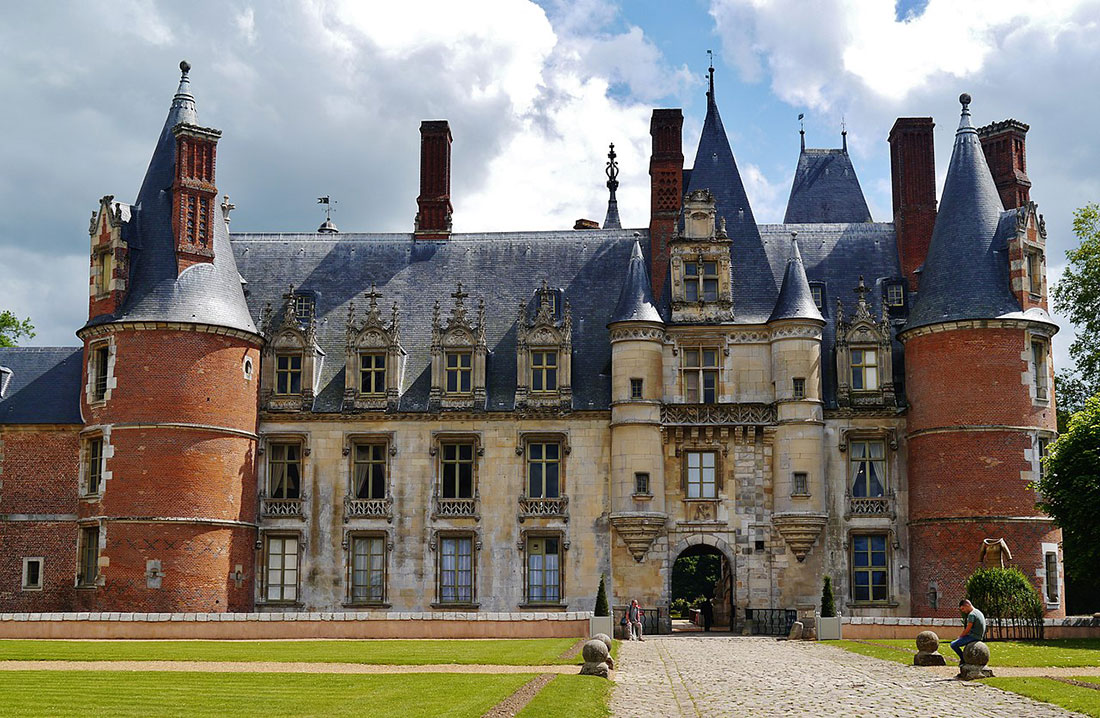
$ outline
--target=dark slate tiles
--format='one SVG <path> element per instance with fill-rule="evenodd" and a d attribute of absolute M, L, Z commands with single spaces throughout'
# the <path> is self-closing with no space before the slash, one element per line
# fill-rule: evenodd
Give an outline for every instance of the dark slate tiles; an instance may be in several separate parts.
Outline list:
<path fill-rule="evenodd" d="M 0 424 L 33 424 L 40 423 L 81 424 L 80 401 L 82 370 L 82 347 L 19 347 L 15 348 L 0 348 L 0 366 L 11 370 L 10 378 L 0 401 Z"/>
<path fill-rule="evenodd" d="M 873 221 L 853 165 L 847 151 L 840 149 L 803 149 L 800 154 L 784 219 L 784 223 L 860 223 Z"/>

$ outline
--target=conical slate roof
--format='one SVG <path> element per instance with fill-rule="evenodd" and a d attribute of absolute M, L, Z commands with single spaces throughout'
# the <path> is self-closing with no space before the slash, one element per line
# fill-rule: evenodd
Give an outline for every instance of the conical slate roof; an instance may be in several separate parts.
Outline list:
<path fill-rule="evenodd" d="M 783 223 L 860 223 L 873 221 L 849 155 L 846 149 L 807 149 L 803 147 L 800 154 Z"/>
<path fill-rule="evenodd" d="M 621 289 L 616 307 L 609 324 L 626 321 L 644 321 L 661 323 L 663 321 L 654 303 L 646 263 L 639 243 L 635 240 L 626 277 Z"/>
<path fill-rule="evenodd" d="M 999 224 L 1009 230 L 1014 225 L 1001 223 L 1003 206 L 984 156 L 978 136 L 970 121 L 970 95 L 960 96 L 962 114 L 928 253 L 921 276 L 917 300 L 905 329 L 945 322 L 972 319 L 987 319 L 1022 311 L 1010 288 L 1008 255 L 1005 243 L 1006 231 L 998 232 Z"/>
<path fill-rule="evenodd" d="M 791 249 L 778 299 L 775 308 L 768 320 L 769 322 L 787 319 L 797 319 L 812 320 L 824 323 L 825 321 L 814 301 L 809 285 L 796 238 L 792 238 Z"/>
<path fill-rule="evenodd" d="M 176 144 L 173 128 L 180 123 L 197 124 L 198 120 L 188 76 L 190 65 L 182 61 L 180 83 L 159 138 L 136 201 L 132 208 L 130 221 L 123 225 L 123 238 L 129 249 L 130 272 L 125 299 L 119 313 L 91 318 L 89 326 L 118 321 L 170 321 L 220 326 L 255 333 L 256 329 L 246 304 L 240 275 L 236 266 L 223 213 L 219 202 L 214 202 L 213 238 L 214 260 L 209 263 L 196 263 L 179 274 L 172 225 L 172 186 L 175 172 Z"/>

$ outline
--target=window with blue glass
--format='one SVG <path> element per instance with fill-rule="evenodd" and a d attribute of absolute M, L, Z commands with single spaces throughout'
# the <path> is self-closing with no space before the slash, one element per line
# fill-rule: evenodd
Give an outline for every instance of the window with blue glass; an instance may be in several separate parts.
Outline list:
<path fill-rule="evenodd" d="M 852 593 L 854 601 L 888 601 L 888 560 L 885 534 L 853 534 L 852 539 Z"/>

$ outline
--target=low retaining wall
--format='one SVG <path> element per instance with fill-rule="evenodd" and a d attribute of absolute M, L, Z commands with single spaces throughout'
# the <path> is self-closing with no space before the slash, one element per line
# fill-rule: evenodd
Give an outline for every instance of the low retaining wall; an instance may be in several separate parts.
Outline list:
<path fill-rule="evenodd" d="M 914 639 L 921 631 L 931 630 L 937 633 L 942 639 L 946 637 L 954 638 L 963 629 L 962 619 L 890 617 L 842 617 L 842 632 L 843 638 L 860 639 Z M 1046 639 L 1081 638 L 1100 638 L 1100 619 L 1089 617 L 1069 617 L 1044 620 L 1044 635 Z"/>
<path fill-rule="evenodd" d="M 361 612 L 307 613 L 303 612 L 227 613 L 83 613 L 0 613 L 0 638 L 107 639 L 318 639 L 421 638 L 578 638 L 588 636 L 590 612 L 555 612 L 492 613 L 440 612 L 409 613 Z"/>

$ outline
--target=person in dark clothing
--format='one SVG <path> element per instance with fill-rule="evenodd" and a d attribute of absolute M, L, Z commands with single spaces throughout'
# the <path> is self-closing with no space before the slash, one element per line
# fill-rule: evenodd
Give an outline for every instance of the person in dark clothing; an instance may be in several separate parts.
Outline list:
<path fill-rule="evenodd" d="M 713 623 L 714 613 L 713 605 L 711 599 L 709 597 L 704 600 L 700 606 L 700 610 L 702 614 L 704 625 L 704 631 L 709 632 Z"/>

